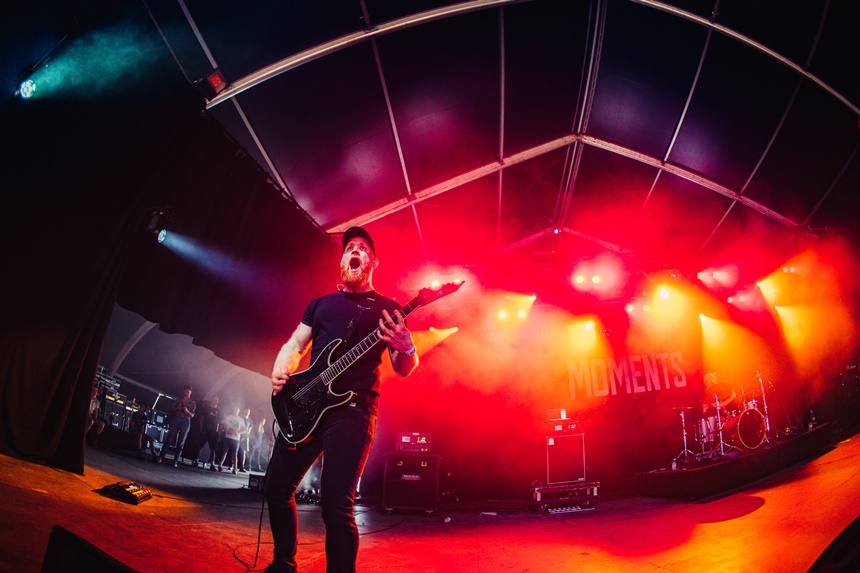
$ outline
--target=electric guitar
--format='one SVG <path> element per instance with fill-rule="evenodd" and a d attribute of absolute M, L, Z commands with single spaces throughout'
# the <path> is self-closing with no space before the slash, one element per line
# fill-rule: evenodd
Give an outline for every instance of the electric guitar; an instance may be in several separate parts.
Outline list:
<path fill-rule="evenodd" d="M 381 340 L 377 328 L 333 363 L 331 359 L 335 349 L 344 341 L 340 339 L 332 340 L 323 350 L 306 370 L 292 374 L 287 384 L 271 399 L 273 412 L 280 428 L 280 432 L 289 443 L 296 444 L 308 440 L 323 414 L 328 410 L 347 403 L 351 400 L 355 392 L 348 390 L 342 393 L 334 392 L 331 387 L 333 381 Z M 404 318 L 419 308 L 456 291 L 462 286 L 463 281 L 443 284 L 437 288 L 422 288 L 416 297 L 400 310 Z"/>

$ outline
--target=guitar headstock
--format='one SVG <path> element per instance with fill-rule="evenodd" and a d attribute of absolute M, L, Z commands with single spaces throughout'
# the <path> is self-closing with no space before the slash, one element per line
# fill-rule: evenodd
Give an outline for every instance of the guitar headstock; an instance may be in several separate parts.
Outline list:
<path fill-rule="evenodd" d="M 465 281 L 460 280 L 420 289 L 418 295 L 408 305 L 415 307 L 425 305 L 457 291 L 463 285 Z"/>

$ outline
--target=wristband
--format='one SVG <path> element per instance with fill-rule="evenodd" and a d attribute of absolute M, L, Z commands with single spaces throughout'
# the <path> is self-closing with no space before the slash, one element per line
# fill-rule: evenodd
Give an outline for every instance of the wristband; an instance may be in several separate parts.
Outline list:
<path fill-rule="evenodd" d="M 409 349 L 402 354 L 405 354 L 407 356 L 411 356 L 415 354 L 417 350 L 416 346 L 413 344 L 410 349 Z"/>

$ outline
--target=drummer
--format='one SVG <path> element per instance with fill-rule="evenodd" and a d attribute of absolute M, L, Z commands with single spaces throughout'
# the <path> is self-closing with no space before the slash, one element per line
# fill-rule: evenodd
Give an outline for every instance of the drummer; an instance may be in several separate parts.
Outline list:
<path fill-rule="evenodd" d="M 709 372 L 704 377 L 704 383 L 705 389 L 701 399 L 702 411 L 703 417 L 707 417 L 716 415 L 717 398 L 719 401 L 721 419 L 725 419 L 727 415 L 727 407 L 735 402 L 737 396 L 730 384 L 723 382 L 718 382 L 717 374 L 714 372 Z"/>

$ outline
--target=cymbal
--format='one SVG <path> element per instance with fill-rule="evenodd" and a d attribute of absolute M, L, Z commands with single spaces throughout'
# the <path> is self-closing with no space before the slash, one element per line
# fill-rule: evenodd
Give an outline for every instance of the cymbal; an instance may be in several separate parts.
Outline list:
<path fill-rule="evenodd" d="M 752 381 L 758 381 L 761 376 L 771 371 L 773 369 L 771 368 L 772 369 L 761 370 L 763 371 L 759 371 L 749 380 Z"/>
<path fill-rule="evenodd" d="M 733 392 L 732 386 L 727 383 L 721 382 L 706 388 L 700 400 L 703 404 L 712 404 L 715 397 L 719 397 L 721 402 L 730 398 Z"/>
<path fill-rule="evenodd" d="M 690 411 L 699 410 L 699 407 L 689 406 L 678 406 L 670 408 L 673 410 L 680 411 L 678 410 Z"/>

